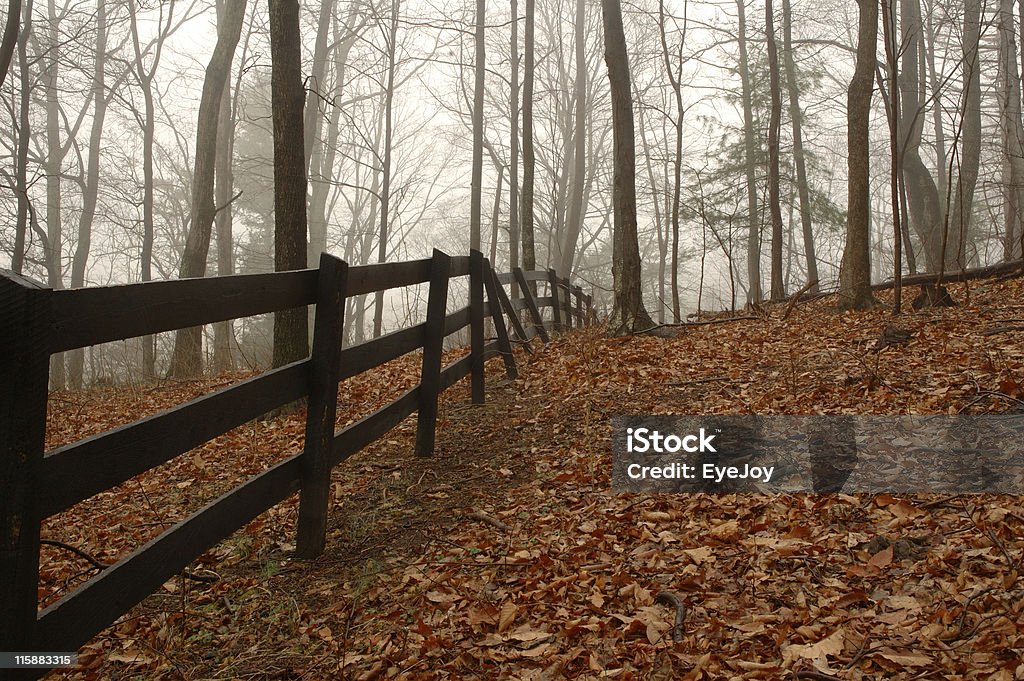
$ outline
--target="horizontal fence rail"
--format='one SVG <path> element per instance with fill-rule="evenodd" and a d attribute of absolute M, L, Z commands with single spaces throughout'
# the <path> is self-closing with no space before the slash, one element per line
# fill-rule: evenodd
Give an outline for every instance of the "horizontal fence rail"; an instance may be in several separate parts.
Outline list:
<path fill-rule="evenodd" d="M 511 343 L 549 338 L 549 333 L 592 320 L 592 298 L 553 271 L 496 273 L 478 250 L 455 258 L 436 250 L 430 259 L 352 267 L 325 253 L 318 269 L 170 281 L 70 290 L 51 290 L 21 276 L 0 270 L 0 374 L 7 379 L 0 389 L 0 579 L 6 591 L 0 610 L 0 651 L 63 651 L 80 647 L 200 555 L 269 508 L 299 491 L 299 515 L 296 556 L 310 559 L 324 551 L 330 470 L 417 412 L 416 454 L 433 454 L 439 394 L 469 375 L 473 403 L 484 402 L 484 361 L 500 355 L 510 378 L 517 375 Z M 306 306 L 316 306 L 312 350 L 309 357 L 124 425 L 44 453 L 49 355 L 95 344 Z M 308 400 L 304 450 L 276 464 L 211 502 L 41 611 L 38 605 L 40 527 L 42 520 L 156 467 L 243 424 L 302 398 Z M 429 284 L 426 320 L 351 347 L 341 347 L 347 298 L 419 284 Z M 421 382 L 384 407 L 335 432 L 338 383 L 422 348 Z M 470 352 L 447 366 L 441 366 L 444 339 L 469 326 Z M 469 276 L 469 300 L 467 305 L 447 313 L 450 279 Z M 38 677 L 48 670 L 0 670 L 0 680 Z M 485 318 L 489 319 L 496 339 L 485 339 Z M 545 287 L 545 296 L 536 296 L 537 285 Z"/>

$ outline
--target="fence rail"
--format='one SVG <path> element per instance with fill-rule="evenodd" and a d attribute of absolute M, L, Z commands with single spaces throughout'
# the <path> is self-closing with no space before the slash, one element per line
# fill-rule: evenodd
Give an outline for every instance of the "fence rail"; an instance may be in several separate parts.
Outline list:
<path fill-rule="evenodd" d="M 455 258 L 436 250 L 430 259 L 355 267 L 324 253 L 318 269 L 171 281 L 71 290 L 51 290 L 25 278 L 0 269 L 0 454 L 0 579 L 5 591 L 0 610 L 0 651 L 59 651 L 77 649 L 203 553 L 267 509 L 299 491 L 298 557 L 313 558 L 324 550 L 331 469 L 417 412 L 416 454 L 433 454 L 439 393 L 470 375 L 472 402 L 484 402 L 484 362 L 502 355 L 509 377 L 517 375 L 507 320 L 517 341 L 548 340 L 548 332 L 586 323 L 592 316 L 592 299 L 552 271 L 497 274 L 478 250 Z M 44 453 L 49 356 L 53 353 L 106 342 L 305 306 L 316 305 L 311 356 L 202 396 L 159 413 Z M 304 450 L 261 472 L 143 545 L 42 611 L 38 610 L 40 522 L 264 414 L 301 398 L 308 399 Z M 342 348 L 345 302 L 349 297 L 429 282 L 426 320 L 355 346 Z M 420 383 L 383 407 L 335 433 L 338 382 L 422 348 Z M 445 367 L 441 366 L 444 337 L 469 326 L 470 353 Z M 465 276 L 470 280 L 468 305 L 447 314 L 449 280 Z M 48 670 L 0 670 L 0 680 L 36 678 Z M 484 339 L 485 317 L 491 318 L 497 339 Z M 537 284 L 547 284 L 546 296 L 534 295 Z M 529 312 L 531 325 L 523 325 L 520 310 Z M 552 310 L 551 321 L 541 317 L 544 307 Z"/>

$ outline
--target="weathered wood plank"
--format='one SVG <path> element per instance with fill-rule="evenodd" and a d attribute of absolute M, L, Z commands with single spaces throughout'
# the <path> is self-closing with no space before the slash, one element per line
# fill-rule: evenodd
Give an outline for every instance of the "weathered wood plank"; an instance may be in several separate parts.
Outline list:
<path fill-rule="evenodd" d="M 309 359 L 273 370 L 154 415 L 54 450 L 42 460 L 41 474 L 48 483 L 36 490 L 43 517 L 48 517 L 86 498 L 106 490 L 267 412 L 308 394 Z"/>
<path fill-rule="evenodd" d="M 427 307 L 426 327 L 424 337 L 420 386 L 416 451 L 417 456 L 431 456 L 434 448 L 438 398 L 440 390 L 440 373 L 446 317 L 447 295 L 452 258 L 436 249 L 434 251 Z"/>
<path fill-rule="evenodd" d="M 339 376 L 339 362 L 343 337 L 345 303 L 347 292 L 348 267 L 346 263 L 324 252 L 320 257 L 319 278 L 319 289 L 314 326 L 314 335 L 309 367 L 309 393 L 302 464 L 296 547 L 296 556 L 301 559 L 312 559 L 320 555 L 325 548 L 331 468 L 329 457 L 334 436 Z"/>
<path fill-rule="evenodd" d="M 418 409 L 420 398 L 420 388 L 416 387 L 408 391 L 398 398 L 384 407 L 339 431 L 334 437 L 330 459 L 332 467 L 339 464 L 349 457 L 380 438 Z"/>
<path fill-rule="evenodd" d="M 483 355 L 484 335 L 484 268 L 485 261 L 481 251 L 472 249 L 470 255 L 470 330 L 471 366 L 471 400 L 473 404 L 485 404 L 485 390 L 484 371 L 485 359 Z"/>
<path fill-rule="evenodd" d="M 178 573 L 198 556 L 264 511 L 297 491 L 301 468 L 301 454 L 297 454 L 272 467 L 214 501 L 94 577 L 81 587 L 39 613 L 34 650 L 75 650 L 155 590 L 169 578 Z"/>
<path fill-rule="evenodd" d="M 423 283 L 429 280 L 431 259 L 427 258 L 408 262 L 375 264 L 353 267 L 349 267 L 348 296 L 354 296 Z"/>
<path fill-rule="evenodd" d="M 466 306 L 454 312 L 448 314 L 445 318 L 443 333 L 447 336 L 461 329 L 470 324 L 471 320 L 471 310 L 470 306 Z"/>
<path fill-rule="evenodd" d="M 339 380 L 347 379 L 393 360 L 421 347 L 426 326 L 424 322 L 416 325 L 390 333 L 345 349 L 341 350 Z"/>
<path fill-rule="evenodd" d="M 47 351 L 50 293 L 35 282 L 6 271 L 0 271 L 0 376 L 4 377 L 0 383 L 0 582 L 3 586 L 3 596 L 0 600 L 0 650 L 11 652 L 43 650 L 34 645 L 38 589 L 40 509 L 38 499 L 41 461 L 43 457 L 48 387 L 49 355 Z M 26 674 L 13 670 L 0 670 L 2 679 L 24 678 Z"/>
<path fill-rule="evenodd" d="M 470 271 L 470 260 L 469 256 L 450 256 L 450 278 L 454 278 L 468 275 Z"/>
<path fill-rule="evenodd" d="M 298 307 L 316 302 L 317 270 L 299 270 L 287 272 L 187 279 L 104 287 L 52 291 L 53 318 L 50 352 L 57 352 L 107 342 Z"/>
<path fill-rule="evenodd" d="M 538 305 L 527 284 L 527 280 L 521 268 L 513 268 L 513 274 L 519 287 L 522 297 L 530 313 L 534 327 L 537 333 L 542 339 L 544 343 L 548 343 L 550 339 L 544 326 L 543 319 L 538 308 Z"/>

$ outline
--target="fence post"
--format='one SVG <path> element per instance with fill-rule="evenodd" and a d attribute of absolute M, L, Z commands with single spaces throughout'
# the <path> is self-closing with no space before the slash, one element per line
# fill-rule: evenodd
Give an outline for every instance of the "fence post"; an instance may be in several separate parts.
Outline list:
<path fill-rule="evenodd" d="M 440 375 L 444 336 L 444 331 L 451 260 L 448 255 L 434 248 L 431 268 L 423 349 L 417 431 L 415 451 L 418 456 L 430 456 L 434 453 L 436 423 L 440 388 Z"/>
<path fill-rule="evenodd" d="M 483 279 L 486 290 L 488 307 L 498 341 L 498 346 L 502 356 L 508 378 L 513 379 L 517 378 L 517 370 L 512 349 L 504 319 L 501 313 L 501 305 L 498 298 L 496 283 L 496 275 L 489 261 L 485 259 L 484 264 Z"/>
<path fill-rule="evenodd" d="M 532 318 L 536 330 L 544 343 L 548 343 L 550 338 L 544 326 L 542 317 L 538 308 L 536 300 L 528 286 L 523 272 L 521 268 L 515 267 L 513 270 L 513 274 L 525 301 Z"/>
<path fill-rule="evenodd" d="M 473 404 L 485 404 L 484 361 L 484 291 L 484 265 L 485 261 L 483 255 L 479 250 L 471 249 L 469 274 L 470 288 L 471 379 L 471 399 Z"/>
<path fill-rule="evenodd" d="M 571 330 L 574 326 L 572 299 L 572 288 L 569 279 L 559 280 L 559 287 L 564 290 L 563 295 L 563 307 L 566 327 Z"/>
<path fill-rule="evenodd" d="M 583 315 L 583 294 L 582 287 L 578 286 L 573 286 L 573 293 L 576 299 L 575 312 L 577 323 L 579 327 L 586 325 L 586 322 Z"/>
<path fill-rule="evenodd" d="M 551 304 L 553 312 L 553 318 L 552 327 L 555 332 L 559 332 L 563 330 L 561 315 L 561 310 L 558 280 L 557 274 L 554 269 L 548 269 L 547 276 L 551 298 Z"/>
<path fill-rule="evenodd" d="M 313 559 L 320 555 L 325 548 L 331 467 L 329 460 L 335 429 L 341 348 L 344 324 L 344 312 L 347 288 L 348 264 L 326 253 L 321 253 L 318 277 L 318 288 L 310 369 L 310 390 L 305 431 L 305 447 L 303 452 L 296 550 L 296 556 L 301 559 Z"/>
<path fill-rule="evenodd" d="M 40 513 L 37 501 L 39 468 L 43 457 L 49 377 L 49 291 L 37 283 L 7 271 L 0 271 L 0 376 L 4 377 L 0 387 L 0 583 L 5 594 L 0 601 L 0 651 L 35 651 L 34 643 L 37 613 L 40 531 Z M 44 672 L 38 669 L 31 671 L 0 670 L 0 679 L 36 678 Z"/>

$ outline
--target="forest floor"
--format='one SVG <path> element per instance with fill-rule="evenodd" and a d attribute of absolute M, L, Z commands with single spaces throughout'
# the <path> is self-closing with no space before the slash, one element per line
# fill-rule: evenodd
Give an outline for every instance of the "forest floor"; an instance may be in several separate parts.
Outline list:
<path fill-rule="evenodd" d="M 296 499 L 270 510 L 197 561 L 192 570 L 216 581 L 173 579 L 80 651 L 84 668 L 50 676 L 71 679 L 382 679 L 386 678 L 629 679 L 1024 679 L 1024 510 L 1022 498 L 990 495 L 648 495 L 611 493 L 610 418 L 626 414 L 976 414 L 1020 409 L 1024 395 L 1024 331 L 985 334 L 988 329 L 1018 324 L 1024 316 L 1024 281 L 1011 278 L 948 287 L 960 305 L 891 317 L 888 309 L 839 314 L 830 296 L 801 304 L 783 321 L 783 306 L 770 306 L 765 318 L 685 328 L 677 338 L 606 338 L 598 328 L 564 334 L 531 355 L 519 352 L 520 379 L 505 381 L 499 359 L 488 364 L 488 403 L 474 407 L 463 383 L 444 395 L 435 457 L 413 457 L 414 417 L 335 470 L 327 551 L 312 563 L 292 560 Z M 301 446 L 303 414 L 248 424 L 168 464 L 50 519 L 42 536 L 77 546 L 110 563 L 213 497 Z M 53 394 L 47 444 L 57 446 L 241 379 L 238 374 L 198 382 Z M 408 357 L 341 385 L 342 423 L 358 418 L 417 382 L 418 358 Z M 92 573 L 87 563 L 60 548 L 44 547 L 41 597 L 46 604 Z M 661 590 L 677 594 L 686 605 L 680 641 L 673 641 L 674 610 L 654 598 Z M 890 323 L 910 331 L 910 341 L 875 352 L 871 347 Z"/>

